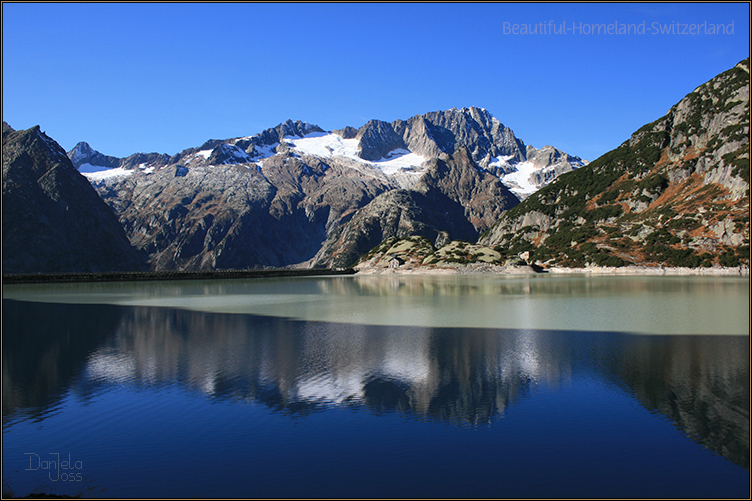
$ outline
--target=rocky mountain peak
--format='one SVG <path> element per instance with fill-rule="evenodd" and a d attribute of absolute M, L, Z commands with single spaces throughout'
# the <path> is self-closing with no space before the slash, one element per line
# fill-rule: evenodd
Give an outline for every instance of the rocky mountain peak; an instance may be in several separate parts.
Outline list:
<path fill-rule="evenodd" d="M 397 134 L 392 124 L 390 123 L 378 120 L 370 120 L 358 130 L 356 137 L 359 141 L 357 155 L 366 160 L 376 161 L 386 157 L 388 153 L 394 150 L 406 147 L 402 137 Z"/>
<path fill-rule="evenodd" d="M 352 139 L 357 138 L 358 130 L 351 126 L 347 126 L 342 129 L 336 129 L 331 132 L 338 135 L 344 139 Z"/>
<path fill-rule="evenodd" d="M 109 168 L 115 168 L 121 165 L 121 159 L 111 156 L 105 155 L 94 149 L 86 142 L 83 141 L 76 144 L 76 146 L 66 154 L 76 169 L 80 169 L 81 166 L 87 164 L 100 167 Z"/>
<path fill-rule="evenodd" d="M 324 132 L 324 130 L 317 126 L 300 120 L 294 122 L 289 119 L 272 129 L 268 129 L 256 135 L 251 138 L 254 144 L 258 146 L 271 145 L 282 141 L 284 137 L 288 136 L 303 137 L 314 132 Z"/>
<path fill-rule="evenodd" d="M 3 134 L 4 152 L 3 150 L 4 168 L 5 173 L 5 165 L 6 154 L 11 155 L 17 153 L 22 155 L 29 160 L 25 167 L 32 172 L 37 172 L 40 165 L 45 165 L 46 162 L 51 162 L 60 163 L 68 160 L 66 153 L 56 142 L 45 134 L 38 124 L 26 130 L 14 130 L 8 125 L 8 132 Z M 11 149 L 6 153 L 5 146 L 6 142 Z"/>
<path fill-rule="evenodd" d="M 76 167 L 84 163 L 87 163 L 90 158 L 94 156 L 96 152 L 87 142 L 81 141 L 75 145 L 73 149 L 67 154 L 71 160 Z"/>
<path fill-rule="evenodd" d="M 468 108 L 464 107 L 459 111 L 462 113 L 469 113 L 471 117 L 475 120 L 479 122 L 489 122 L 496 121 L 496 118 L 492 115 L 484 108 L 473 106 Z"/>
<path fill-rule="evenodd" d="M 302 121 L 293 121 L 289 119 L 275 127 L 267 129 L 252 136 L 238 138 L 219 142 L 226 142 L 235 146 L 243 150 L 251 157 L 257 157 L 260 153 L 269 147 L 284 142 L 284 137 L 302 137 L 315 132 L 326 132 L 318 126 Z M 282 144 L 281 152 L 287 148 Z"/>
<path fill-rule="evenodd" d="M 468 148 L 474 160 L 484 167 L 497 157 L 504 156 L 517 161 L 525 161 L 526 155 L 524 143 L 516 138 L 511 130 L 503 125 L 485 109 L 477 107 L 461 108 L 453 108 L 443 111 L 437 111 L 415 116 L 404 122 L 400 122 L 395 128 L 404 130 L 403 135 L 410 151 L 424 151 L 431 156 L 436 156 L 440 150 L 450 154 L 454 152 L 455 144 L 462 143 Z"/>

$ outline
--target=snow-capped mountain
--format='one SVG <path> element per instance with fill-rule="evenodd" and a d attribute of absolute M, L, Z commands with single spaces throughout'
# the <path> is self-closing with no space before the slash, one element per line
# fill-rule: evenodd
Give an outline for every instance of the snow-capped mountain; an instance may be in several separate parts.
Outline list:
<path fill-rule="evenodd" d="M 207 142 L 174 155 L 138 153 L 121 159 L 105 156 L 81 142 L 69 154 L 70 159 L 117 214 L 133 245 L 147 255 L 153 269 L 204 269 L 267 266 L 346 266 L 372 243 L 392 234 L 416 232 L 432 237 L 474 239 L 508 209 L 560 173 L 584 165 L 583 161 L 548 146 L 541 150 L 527 146 L 485 109 L 473 107 L 433 112 L 394 122 L 371 120 L 358 129 L 348 127 L 330 132 L 303 121 L 289 121 L 254 135 Z M 402 196 L 378 197 L 400 189 L 416 209 L 406 210 L 399 205 Z M 365 211 L 347 230 L 349 237 L 330 242 L 359 211 Z M 368 223 L 371 212 L 389 216 L 376 226 Z M 374 201 L 373 211 L 365 208 Z"/>
<path fill-rule="evenodd" d="M 560 174 L 587 164 L 585 160 L 567 154 L 551 146 L 546 146 L 540 150 L 526 145 L 484 108 L 470 107 L 429 113 L 390 123 L 372 119 L 358 130 L 351 127 L 328 132 L 315 125 L 291 120 L 255 135 L 223 140 L 210 140 L 200 147 L 189 149 L 171 157 L 154 153 L 132 155 L 123 159 L 103 155 L 82 141 L 68 154 L 75 167 L 93 181 L 133 174 L 137 169 L 150 171 L 172 164 L 195 165 L 254 164 L 261 170 L 266 159 L 286 151 L 298 157 L 311 156 L 348 162 L 355 170 L 380 171 L 401 188 L 411 188 L 424 173 L 426 161 L 443 153 L 451 154 L 458 145 L 465 145 L 480 168 L 496 175 L 521 199 L 547 184 Z"/>

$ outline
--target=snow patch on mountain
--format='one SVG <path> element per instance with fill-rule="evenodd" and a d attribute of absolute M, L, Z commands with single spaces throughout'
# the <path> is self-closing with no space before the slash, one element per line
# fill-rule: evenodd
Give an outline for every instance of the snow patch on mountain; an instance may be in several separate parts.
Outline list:
<path fill-rule="evenodd" d="M 255 161 L 261 161 L 274 155 L 275 154 L 275 150 L 279 143 L 274 143 L 276 144 L 260 146 L 255 147 L 256 154 L 251 158 Z"/>
<path fill-rule="evenodd" d="M 79 170 L 90 182 L 99 181 L 112 178 L 119 177 L 129 176 L 133 174 L 135 170 L 130 170 L 120 167 L 118 168 L 101 168 L 105 170 L 87 171 L 83 171 Z M 84 164 L 80 167 L 88 166 L 91 168 L 95 168 L 99 166 L 92 166 L 89 164 Z"/>
<path fill-rule="evenodd" d="M 566 157 L 562 159 L 550 159 L 543 158 L 539 155 L 530 156 L 525 161 L 518 161 L 511 156 L 500 156 L 490 159 L 485 168 L 490 172 L 494 174 L 521 200 L 532 194 L 548 184 L 559 175 L 574 169 L 587 165 L 587 161 L 561 153 Z M 528 146 L 528 155 L 532 149 L 535 152 L 554 150 L 551 146 L 547 146 L 540 150 Z"/>
<path fill-rule="evenodd" d="M 538 170 L 535 166 L 533 162 L 526 161 L 514 164 L 515 171 L 499 176 L 499 179 L 516 195 L 522 199 L 537 191 L 541 187 L 534 185 L 530 176 Z"/>
<path fill-rule="evenodd" d="M 367 162 L 381 169 L 386 175 L 393 175 L 399 173 L 408 173 L 423 174 L 422 164 L 427 160 L 423 156 L 410 152 L 404 149 L 397 149 L 387 154 L 387 157 L 375 162 Z"/>
<path fill-rule="evenodd" d="M 312 133 L 302 138 L 286 136 L 285 138 L 295 152 L 308 155 L 314 155 L 331 158 L 340 156 L 356 159 L 355 152 L 357 148 L 358 139 L 344 139 L 339 135 L 331 133 Z"/>
<path fill-rule="evenodd" d="M 485 164 L 481 161 L 481 166 L 483 166 L 489 170 L 498 171 L 509 172 L 513 171 L 516 167 L 514 166 L 513 155 L 505 155 L 492 158 Z"/>
<path fill-rule="evenodd" d="M 249 155 L 239 148 L 235 147 L 227 153 L 231 155 L 238 160 L 249 161 L 250 159 Z"/>
<path fill-rule="evenodd" d="M 107 179 L 131 175 L 135 172 L 135 169 L 127 169 L 123 167 L 114 168 L 98 165 L 93 165 L 89 163 L 85 163 L 78 166 L 78 171 L 86 177 L 90 181 L 101 181 Z M 145 174 L 149 174 L 155 171 L 155 167 L 142 163 L 136 167 Z"/>
<path fill-rule="evenodd" d="M 312 132 L 303 137 L 295 136 L 287 136 L 283 138 L 291 152 L 298 155 L 310 155 L 325 158 L 343 158 L 379 169 L 387 176 L 409 173 L 419 175 L 423 172 L 422 166 L 427 159 L 422 156 L 411 152 L 405 149 L 399 149 L 389 152 L 386 157 L 376 161 L 364 160 L 357 155 L 359 140 L 354 138 L 350 139 L 343 139 L 340 135 L 333 133 Z M 263 160 L 274 155 L 279 143 L 262 148 L 257 148 L 258 155 L 252 159 L 263 165 Z"/>

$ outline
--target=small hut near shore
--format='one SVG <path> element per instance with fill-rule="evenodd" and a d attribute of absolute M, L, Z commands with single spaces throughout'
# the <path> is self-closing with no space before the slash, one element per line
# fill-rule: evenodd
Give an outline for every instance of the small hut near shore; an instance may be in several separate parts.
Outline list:
<path fill-rule="evenodd" d="M 395 255 L 391 255 L 388 264 L 389 268 L 399 268 L 404 262 L 402 259 Z"/>

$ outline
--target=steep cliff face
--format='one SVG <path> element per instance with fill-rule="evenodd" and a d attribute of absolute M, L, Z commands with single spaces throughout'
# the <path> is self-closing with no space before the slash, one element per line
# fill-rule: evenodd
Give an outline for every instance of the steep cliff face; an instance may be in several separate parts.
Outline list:
<path fill-rule="evenodd" d="M 63 149 L 36 126 L 27 130 L 16 131 L 3 122 L 3 273 L 124 271 L 145 269 L 141 258 L 130 244 L 116 217 L 95 191 L 85 177 L 76 171 Z"/>
<path fill-rule="evenodd" d="M 489 245 L 502 245 L 513 252 L 532 251 L 536 260 L 544 263 L 580 266 L 589 263 L 614 266 L 651 263 L 678 266 L 738 265 L 749 262 L 749 63 L 748 59 L 699 87 L 670 109 L 665 116 L 643 127 L 618 148 L 577 170 L 563 175 L 505 214 L 479 242 Z"/>
<path fill-rule="evenodd" d="M 201 166 L 165 168 L 149 174 L 140 172 L 121 178 L 119 183 L 111 185 L 102 183 L 98 186 L 100 195 L 117 213 L 133 245 L 149 256 L 150 267 L 157 270 L 224 268 L 223 263 L 231 263 L 235 254 L 250 253 L 250 258 L 260 259 L 272 250 L 262 245 L 264 240 L 253 246 L 256 235 L 264 233 L 258 226 L 265 221 L 254 221 L 265 211 L 274 195 L 272 187 L 258 173 L 233 165 L 221 165 L 210 169 Z"/>

